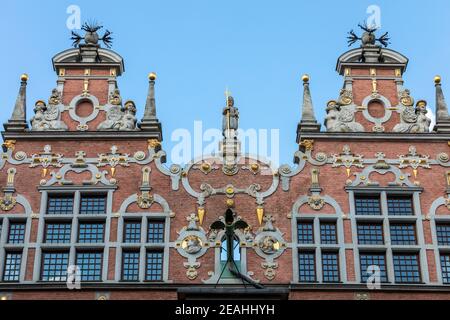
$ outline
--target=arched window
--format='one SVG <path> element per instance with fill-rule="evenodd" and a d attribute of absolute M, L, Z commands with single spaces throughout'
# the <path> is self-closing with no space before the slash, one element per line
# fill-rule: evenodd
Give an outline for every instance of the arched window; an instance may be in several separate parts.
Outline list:
<path fill-rule="evenodd" d="M 223 277 L 234 277 L 229 271 L 227 266 L 226 266 L 228 254 L 227 248 L 228 248 L 227 237 L 223 237 L 221 245 L 220 254 L 221 270 L 223 270 L 222 278 Z M 241 252 L 239 244 L 240 243 L 238 238 L 234 237 L 232 241 L 233 241 L 232 247 L 233 249 L 233 258 L 237 267 L 240 272 L 241 268 Z"/>

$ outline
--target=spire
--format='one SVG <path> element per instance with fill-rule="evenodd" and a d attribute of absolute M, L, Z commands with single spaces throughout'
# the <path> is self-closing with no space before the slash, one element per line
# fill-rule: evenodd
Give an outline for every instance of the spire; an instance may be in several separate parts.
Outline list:
<path fill-rule="evenodd" d="M 159 121 L 156 116 L 156 112 L 155 93 L 154 89 L 156 77 L 156 74 L 152 72 L 148 75 L 149 81 L 149 87 L 145 106 L 144 115 L 141 121 L 140 125 L 141 131 L 152 131 L 158 134 L 160 138 L 159 139 L 161 142 L 162 136 L 161 125 Z"/>
<path fill-rule="evenodd" d="M 439 133 L 443 132 L 450 133 L 450 118 L 441 85 L 441 77 L 437 75 L 434 79 L 436 90 L 436 104 L 435 108 L 436 120 L 436 124 L 434 130 Z"/>
<path fill-rule="evenodd" d="M 21 82 L 19 91 L 11 118 L 4 125 L 5 131 L 23 131 L 29 127 L 26 120 L 26 89 L 28 78 L 28 74 L 21 74 Z"/>
<path fill-rule="evenodd" d="M 309 75 L 303 75 L 302 78 L 304 89 L 303 96 L 302 115 L 301 120 L 297 128 L 297 136 L 298 138 L 301 132 L 313 132 L 320 131 L 320 125 L 317 121 L 314 114 L 313 105 L 310 92 L 309 85 Z"/>

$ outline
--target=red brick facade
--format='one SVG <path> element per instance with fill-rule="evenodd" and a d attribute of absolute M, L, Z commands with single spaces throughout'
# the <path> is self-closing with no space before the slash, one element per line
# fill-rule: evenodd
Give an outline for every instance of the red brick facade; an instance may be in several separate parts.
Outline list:
<path fill-rule="evenodd" d="M 12 208 L 2 203 L 0 221 L 11 223 L 18 221 L 26 223 L 25 244 L 11 245 L 8 241 L 8 230 L 2 229 L 2 272 L 4 277 L 7 252 L 21 250 L 23 265 L 18 281 L 0 281 L 0 296 L 16 299 L 177 299 L 177 289 L 189 287 L 214 288 L 214 276 L 217 272 L 216 259 L 221 242 L 219 238 L 203 242 L 200 256 L 190 259 L 188 254 L 181 254 L 183 237 L 191 214 L 198 216 L 202 206 L 205 214 L 202 223 L 195 222 L 199 232 L 209 238 L 211 225 L 230 207 L 251 226 L 248 241 L 240 239 L 244 268 L 250 277 L 267 288 L 287 288 L 289 299 L 447 299 L 450 295 L 440 264 L 440 254 L 445 252 L 446 246 L 437 244 L 435 216 L 439 216 L 442 224 L 450 215 L 447 199 L 449 187 L 448 170 L 449 134 L 437 132 L 393 132 L 395 125 L 401 122 L 401 107 L 411 107 L 399 100 L 402 77 L 406 62 L 365 63 L 359 62 L 347 63 L 340 72 L 346 84 L 351 84 L 352 101 L 345 105 L 354 105 L 356 109 L 354 120 L 364 126 L 364 132 L 350 132 L 304 131 L 299 133 L 300 150 L 296 155 L 298 164 L 270 171 L 262 162 L 241 158 L 237 175 L 228 175 L 223 172 L 221 164 L 209 163 L 209 170 L 201 170 L 202 162 L 184 168 L 163 166 L 164 154 L 153 132 L 138 129 L 129 131 L 103 131 L 96 128 L 108 118 L 107 110 L 112 104 L 110 98 L 121 70 L 121 61 L 104 58 L 102 62 L 78 63 L 54 60 L 61 97 L 61 120 L 69 129 L 64 131 L 4 130 L 3 135 L 5 141 L 0 173 L 0 182 L 6 198 L 9 192 L 17 202 Z M 42 281 L 42 252 L 57 249 L 42 245 L 47 216 L 45 198 L 56 192 L 77 193 L 99 192 L 108 196 L 107 202 L 105 243 L 93 246 L 101 251 L 106 262 L 102 266 L 102 281 L 81 284 L 81 290 L 68 290 L 64 281 L 57 283 Z M 415 225 L 416 245 L 395 247 L 388 243 L 372 248 L 359 246 L 355 232 L 359 223 L 353 199 L 360 194 L 372 194 L 384 201 L 384 196 L 397 195 L 410 197 L 414 212 L 407 222 Z M 165 219 L 168 231 L 164 246 L 164 268 L 162 281 L 150 282 L 143 280 L 128 283 L 121 281 L 123 222 L 131 217 L 138 218 L 144 214 L 151 220 L 153 216 Z M 316 260 L 324 251 L 319 240 L 309 246 L 303 246 L 297 242 L 297 221 L 313 221 L 316 215 L 318 222 L 331 221 L 337 226 L 337 244 L 328 248 L 339 256 L 339 281 L 328 283 L 319 278 L 320 263 L 315 263 L 316 281 L 311 283 L 299 281 L 298 251 L 314 252 Z M 385 254 L 388 281 L 379 289 L 369 290 L 361 277 L 358 253 L 374 250 Z M 410 251 L 418 256 L 420 281 L 406 284 L 397 282 L 391 255 Z M 101 108 L 83 131 L 79 129 L 80 122 L 70 115 L 70 104 L 87 89 L 87 97 L 96 97 Z M 264 232 L 257 215 L 258 207 L 263 208 L 265 217 L 272 215 L 273 233 L 281 236 L 276 253 L 265 254 L 258 250 L 257 235 Z M 364 100 L 372 95 L 373 99 L 367 106 L 368 113 L 375 118 L 383 118 L 387 108 L 380 96 L 390 102 L 392 115 L 383 125 L 383 132 L 373 132 L 374 123 L 364 117 Z M 128 155 L 127 164 L 98 166 L 99 154 L 110 154 L 112 145 L 117 147 L 117 154 Z M 73 107 L 75 114 L 81 118 L 87 117 L 99 107 L 81 96 Z M 150 167 L 149 186 L 150 208 L 140 205 L 133 196 L 145 196 L 143 167 Z M 61 166 L 40 161 L 46 144 L 52 148 L 46 152 L 55 156 L 61 153 Z M 204 196 L 204 205 L 199 204 L 199 195 L 204 192 L 206 183 L 215 191 Z M 219 283 L 220 287 L 242 287 L 242 282 L 230 279 L 230 283 Z M 405 221 L 393 219 L 387 214 L 382 221 L 386 226 Z M 78 244 L 67 244 L 68 250 L 74 251 L 90 249 Z M 318 184 L 314 186 L 312 169 L 318 169 Z M 78 151 L 84 151 L 80 166 L 76 167 Z M 247 189 L 254 184 L 260 186 L 255 194 Z M 318 199 L 316 208 L 309 201 L 313 195 Z M 188 261 L 198 263 L 196 267 L 189 269 Z M 276 263 L 276 267 L 264 266 L 265 262 Z M 232 187 L 230 193 L 218 189 Z M 358 157 L 362 160 L 358 167 L 355 161 Z M 257 163 L 254 171 L 248 168 Z M 400 156 L 410 159 L 404 162 Z M 349 162 L 341 160 L 346 156 Z"/>

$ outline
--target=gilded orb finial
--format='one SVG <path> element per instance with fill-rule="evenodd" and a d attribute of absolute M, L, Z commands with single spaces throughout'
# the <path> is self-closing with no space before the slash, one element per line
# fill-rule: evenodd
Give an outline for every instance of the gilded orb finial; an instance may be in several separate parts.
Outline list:
<path fill-rule="evenodd" d="M 21 80 L 21 81 L 25 82 L 28 81 L 29 77 L 25 72 L 24 74 L 22 74 L 20 78 Z"/>
<path fill-rule="evenodd" d="M 437 74 L 434 78 L 435 85 L 436 84 L 440 84 L 441 82 L 441 77 L 438 75 Z"/>
<path fill-rule="evenodd" d="M 150 72 L 148 76 L 149 80 L 153 81 L 156 80 L 157 76 L 155 72 Z"/>
<path fill-rule="evenodd" d="M 302 74 L 302 81 L 306 83 L 307 82 L 309 82 L 309 78 L 310 79 L 308 74 L 304 74 L 303 76 Z"/>

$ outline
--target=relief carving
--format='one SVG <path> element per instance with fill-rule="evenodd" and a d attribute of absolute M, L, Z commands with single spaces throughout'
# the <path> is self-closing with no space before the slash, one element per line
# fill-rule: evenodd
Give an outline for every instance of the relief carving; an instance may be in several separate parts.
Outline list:
<path fill-rule="evenodd" d="M 363 126 L 359 123 L 355 121 L 355 111 L 350 107 L 343 106 L 333 100 L 328 102 L 326 110 L 327 114 L 325 118 L 325 125 L 328 132 L 363 132 L 364 130 Z"/>
<path fill-rule="evenodd" d="M 394 132 L 407 133 L 424 133 L 429 132 L 430 127 L 431 119 L 426 116 L 428 112 L 426 108 L 426 103 L 423 99 L 417 102 L 415 109 L 411 105 L 405 107 L 400 116 L 401 119 L 399 124 L 396 125 L 393 129 Z"/>
<path fill-rule="evenodd" d="M 59 105 L 61 102 L 61 94 L 57 89 L 53 89 L 51 97 L 49 99 L 47 106 L 44 101 L 40 100 L 37 101 L 34 108 L 35 115 L 31 118 L 31 126 L 33 131 L 63 131 L 68 130 L 67 124 L 60 120 L 61 113 L 60 115 Z"/>

